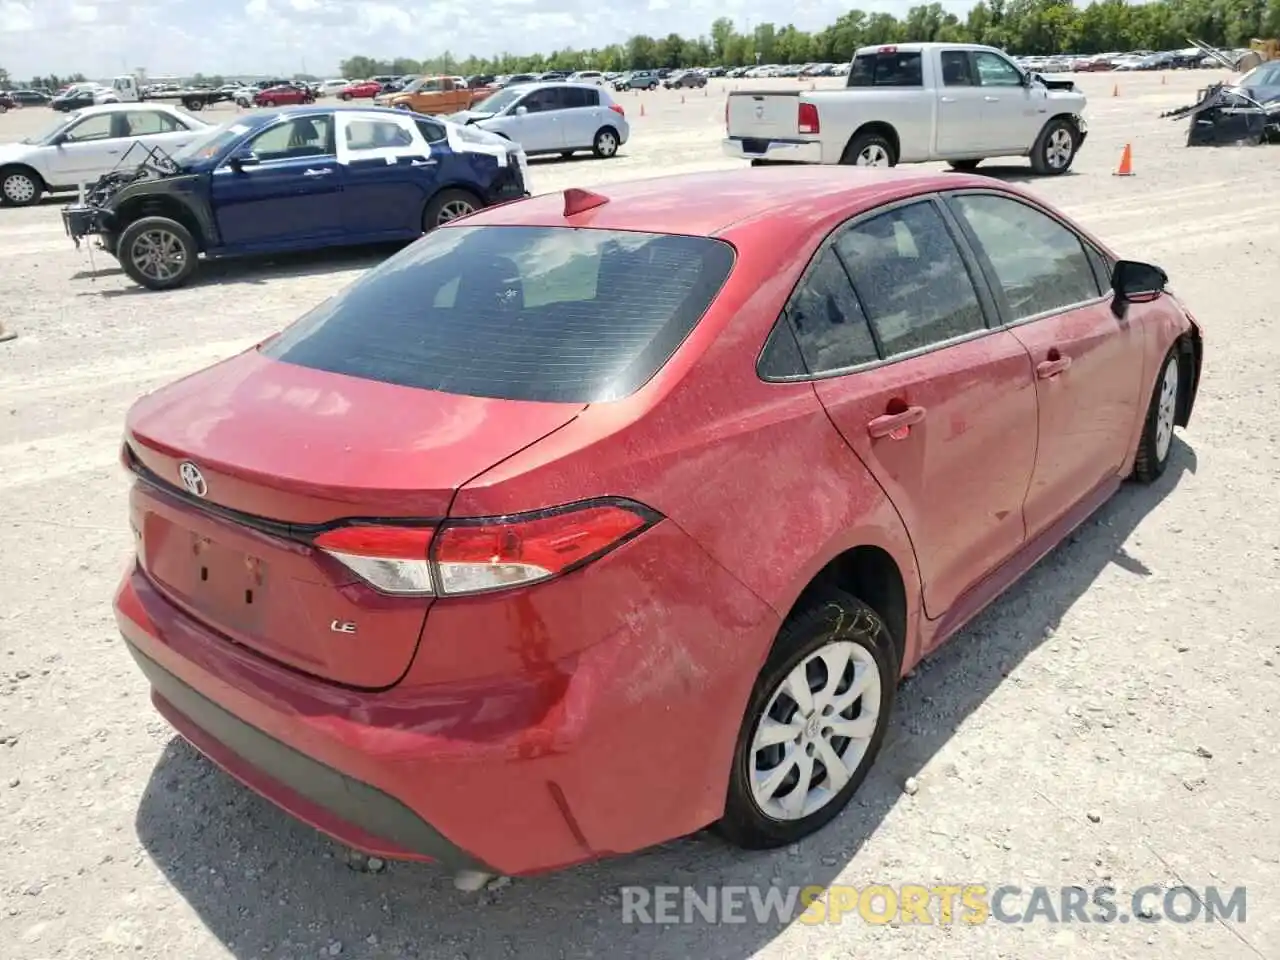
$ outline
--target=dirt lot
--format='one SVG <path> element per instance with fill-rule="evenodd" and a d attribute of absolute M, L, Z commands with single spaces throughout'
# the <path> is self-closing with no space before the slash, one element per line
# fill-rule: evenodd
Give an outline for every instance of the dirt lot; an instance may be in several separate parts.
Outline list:
<path fill-rule="evenodd" d="M 1085 76 L 1091 134 L 1072 175 L 1031 184 L 1127 255 L 1161 263 L 1207 328 L 1207 372 L 1195 420 L 1163 481 L 1151 489 L 1128 489 L 906 684 L 886 752 L 855 804 L 830 828 L 797 848 L 757 857 L 737 854 L 706 838 L 469 897 L 431 867 L 393 864 L 377 874 L 349 869 L 341 849 L 250 795 L 179 742 L 156 714 L 112 624 L 110 597 L 130 547 L 116 453 L 125 408 L 139 394 L 251 344 L 355 278 L 386 250 L 210 268 L 199 285 L 165 295 L 139 292 L 103 253 L 76 252 L 60 228 L 57 203 L 0 212 L 0 318 L 21 336 L 0 348 L 0 530 L 0 943 L 7 958 L 421 957 L 425 958 L 688 957 L 1221 957 L 1280 956 L 1280 755 L 1280 485 L 1275 278 L 1280 259 L 1280 148 L 1185 150 L 1182 128 L 1155 115 L 1185 101 L 1217 72 L 1120 77 Z M 844 924 L 635 926 L 622 923 L 619 887 L 632 884 L 822 884 L 1114 885 L 1123 897 L 1144 884 L 1249 887 L 1245 923 L 941 926 Z M 602 184 L 635 176 L 733 165 L 719 156 L 724 83 L 709 92 L 624 95 L 634 136 L 617 160 L 534 163 L 536 191 Z M 46 110 L 0 116 L 0 140 L 16 139 L 51 121 Z M 1135 178 L 1110 176 L 1124 142 L 1133 142 Z"/>

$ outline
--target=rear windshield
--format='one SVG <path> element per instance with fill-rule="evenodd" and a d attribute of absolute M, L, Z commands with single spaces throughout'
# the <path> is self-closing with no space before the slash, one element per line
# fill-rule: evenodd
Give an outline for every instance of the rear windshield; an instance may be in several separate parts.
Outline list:
<path fill-rule="evenodd" d="M 855 56 L 847 81 L 847 87 L 887 86 L 892 87 L 923 87 L 921 52 L 875 52 Z"/>
<path fill-rule="evenodd" d="M 303 317 L 262 350 L 265 355 L 302 366 L 394 384 L 479 397 L 532 401 L 586 403 L 619 399 L 637 390 L 662 368 L 713 301 L 732 269 L 735 251 L 726 243 L 709 238 L 560 227 L 458 227 L 435 230 Z"/>

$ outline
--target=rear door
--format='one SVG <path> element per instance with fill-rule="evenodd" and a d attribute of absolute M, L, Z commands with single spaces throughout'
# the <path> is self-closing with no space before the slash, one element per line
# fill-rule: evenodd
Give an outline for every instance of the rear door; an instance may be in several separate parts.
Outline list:
<path fill-rule="evenodd" d="M 978 259 L 989 276 L 1007 330 L 1026 346 L 1035 369 L 1040 442 L 1025 508 L 1029 536 L 1036 536 L 1118 471 L 1129 452 L 1138 416 L 1142 413 L 1143 339 L 1137 311 L 1116 318 L 1098 268 L 1101 255 L 1069 227 L 1043 210 L 1005 194 L 965 191 L 949 195 L 948 202 L 972 240 Z"/>
<path fill-rule="evenodd" d="M 603 124 L 602 113 L 604 108 L 600 107 L 600 98 L 598 90 L 582 87 L 567 86 L 560 88 L 561 109 L 560 114 L 565 146 L 583 148 L 592 146 L 596 133 Z"/>
<path fill-rule="evenodd" d="M 936 151 L 942 157 L 973 155 L 987 145 L 990 138 L 982 125 L 984 93 L 979 86 L 969 51 L 965 49 L 942 49 L 940 53 L 941 84 L 938 90 L 938 108 L 936 118 Z"/>
<path fill-rule="evenodd" d="M 236 170 L 224 162 L 212 175 L 212 198 L 215 217 L 223 244 L 249 250 L 281 248 L 335 238 L 343 231 L 341 199 L 343 172 L 336 158 L 333 114 L 292 117 L 274 124 L 251 138 L 244 147 L 254 154 L 258 162 Z"/>
<path fill-rule="evenodd" d="M 798 340 L 824 375 L 814 386 L 838 430 L 884 489 L 904 521 L 918 558 L 927 616 L 940 618 L 962 595 L 1023 545 L 1026 537 L 1022 506 L 1035 461 L 1037 432 L 1035 388 L 1027 351 L 1011 332 L 988 329 L 991 301 L 981 274 L 957 244 L 936 200 L 915 200 L 860 219 L 841 230 L 813 279 L 818 294 L 793 308 Z"/>
<path fill-rule="evenodd" d="M 126 129 L 126 135 L 141 142 L 146 150 L 156 147 L 172 153 L 194 140 L 198 134 L 198 130 L 193 129 L 172 113 L 159 109 L 140 106 L 124 113 L 124 125 Z"/>
<path fill-rule="evenodd" d="M 338 160 L 343 169 L 342 220 L 344 228 L 354 236 L 401 236 L 421 233 L 423 212 L 428 196 L 436 191 L 438 161 L 431 156 L 431 149 L 420 132 L 412 115 L 366 114 L 339 110 L 335 115 L 338 126 L 337 142 Z"/>

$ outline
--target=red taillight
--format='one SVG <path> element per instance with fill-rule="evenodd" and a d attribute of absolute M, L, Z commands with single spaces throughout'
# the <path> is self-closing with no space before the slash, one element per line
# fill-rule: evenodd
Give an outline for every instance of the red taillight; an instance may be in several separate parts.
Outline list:
<path fill-rule="evenodd" d="M 372 525 L 351 525 L 327 531 L 314 538 L 315 545 L 380 591 L 396 595 L 429 596 L 435 592 L 428 554 L 434 528 Z"/>
<path fill-rule="evenodd" d="M 820 134 L 820 125 L 817 105 L 807 102 L 800 102 L 798 109 L 798 133 L 803 134 Z"/>
<path fill-rule="evenodd" d="M 898 48 L 894 45 L 888 45 L 886 46 L 882 46 L 878 49 L 878 53 L 883 54 L 893 54 L 897 52 Z"/>
<path fill-rule="evenodd" d="M 621 105 L 614 103 L 609 105 L 609 109 L 615 112 L 619 115 L 625 117 L 625 111 Z"/>
<path fill-rule="evenodd" d="M 496 518 L 445 521 L 438 529 L 384 525 L 343 526 L 317 536 L 314 545 L 339 561 L 379 591 L 399 595 L 459 596 L 528 585 L 563 575 L 600 558 L 654 524 L 661 516 L 639 505 L 623 501 L 595 501 L 547 511 Z"/>

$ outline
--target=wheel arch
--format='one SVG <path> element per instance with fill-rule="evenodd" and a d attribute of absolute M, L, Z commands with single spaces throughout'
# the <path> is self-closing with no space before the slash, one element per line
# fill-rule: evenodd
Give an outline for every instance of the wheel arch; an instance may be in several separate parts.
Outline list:
<path fill-rule="evenodd" d="M 20 172 L 28 174 L 34 178 L 38 186 L 48 189 L 48 182 L 36 167 L 26 162 L 15 162 L 11 163 L 0 164 L 0 177 L 11 172 Z"/>
<path fill-rule="evenodd" d="M 114 232 L 118 234 L 123 232 L 128 225 L 143 217 L 154 216 L 165 217 L 179 223 L 189 231 L 196 242 L 198 249 L 202 252 L 207 248 L 207 239 L 199 219 L 191 209 L 176 198 L 164 196 L 145 196 L 127 200 L 117 209 L 114 220 Z"/>
<path fill-rule="evenodd" d="M 881 120 L 873 120 L 865 123 L 858 127 L 849 138 L 842 152 L 842 158 L 847 155 L 854 142 L 861 136 L 868 135 L 878 135 L 883 137 L 889 142 L 892 152 L 894 162 L 896 163 L 901 155 L 901 141 L 897 130 L 891 123 Z"/>

